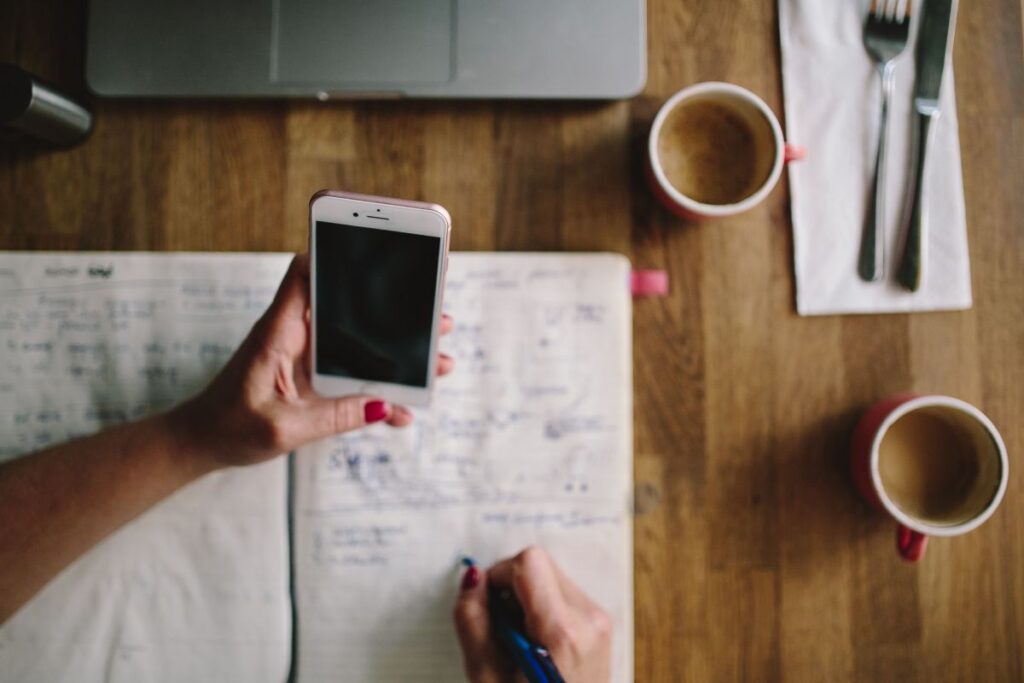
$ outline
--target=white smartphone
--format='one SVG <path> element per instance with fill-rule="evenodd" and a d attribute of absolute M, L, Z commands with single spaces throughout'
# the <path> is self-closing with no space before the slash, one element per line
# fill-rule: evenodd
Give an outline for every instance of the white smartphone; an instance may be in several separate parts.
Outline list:
<path fill-rule="evenodd" d="M 435 381 L 437 350 L 451 221 L 448 212 L 439 205 L 324 190 L 313 195 L 310 203 L 311 303 L 311 373 L 313 390 L 323 396 L 331 397 L 364 393 L 403 405 L 428 406 Z"/>

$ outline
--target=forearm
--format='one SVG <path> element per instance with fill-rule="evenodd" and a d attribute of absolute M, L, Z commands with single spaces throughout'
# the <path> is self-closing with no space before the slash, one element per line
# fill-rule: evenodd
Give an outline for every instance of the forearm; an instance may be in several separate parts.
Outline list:
<path fill-rule="evenodd" d="M 115 428 L 0 465 L 0 620 L 2 624 L 60 571 L 107 536 L 183 486 L 217 468 L 261 463 L 307 443 L 382 420 L 403 427 L 413 419 L 409 412 L 362 395 L 327 399 L 313 393 L 305 366 L 308 351 L 309 271 L 308 256 L 296 256 L 273 303 L 229 362 L 202 393 L 166 414 Z M 451 359 L 437 361 L 440 375 L 451 370 Z M 451 329 L 451 319 L 443 320 L 442 333 Z"/>
<path fill-rule="evenodd" d="M 175 412 L 116 427 L 0 465 L 0 624 L 5 621 L 64 568 L 97 543 L 181 487 L 216 468 L 187 441 L 188 429 Z"/>

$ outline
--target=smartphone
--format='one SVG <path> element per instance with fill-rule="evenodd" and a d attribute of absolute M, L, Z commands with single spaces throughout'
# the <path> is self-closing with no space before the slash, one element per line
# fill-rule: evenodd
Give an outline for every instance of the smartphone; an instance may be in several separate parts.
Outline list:
<path fill-rule="evenodd" d="M 404 405 L 429 406 L 436 373 L 437 350 L 450 231 L 450 214 L 440 205 L 325 190 L 314 194 L 310 201 L 311 305 L 311 375 L 314 392 L 329 397 L 363 393 Z"/>

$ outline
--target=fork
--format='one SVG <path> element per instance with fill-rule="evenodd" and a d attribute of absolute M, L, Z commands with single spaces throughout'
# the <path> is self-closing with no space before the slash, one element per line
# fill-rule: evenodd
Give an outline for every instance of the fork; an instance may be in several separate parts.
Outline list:
<path fill-rule="evenodd" d="M 874 172 L 871 189 L 872 204 L 869 208 L 865 219 L 858 262 L 858 273 L 864 281 L 875 281 L 881 278 L 885 267 L 884 227 L 885 211 L 885 158 L 887 135 L 887 124 L 889 105 L 894 85 L 895 62 L 907 44 L 910 26 L 911 0 L 872 0 L 865 19 L 864 32 L 864 43 L 867 51 L 877 63 L 881 81 L 882 99 L 879 133 Z"/>

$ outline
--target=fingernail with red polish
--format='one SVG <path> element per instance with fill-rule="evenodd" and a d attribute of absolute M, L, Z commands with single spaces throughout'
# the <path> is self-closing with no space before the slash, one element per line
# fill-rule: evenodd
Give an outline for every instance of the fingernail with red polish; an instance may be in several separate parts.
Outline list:
<path fill-rule="evenodd" d="M 373 400 L 366 403 L 364 409 L 364 417 L 366 423 L 374 423 L 385 419 L 388 414 L 388 408 L 386 402 L 379 400 Z"/>
<path fill-rule="evenodd" d="M 479 568 L 475 566 L 471 566 L 466 570 L 461 583 L 461 590 L 466 591 L 475 588 L 480 582 L 480 577 L 481 577 Z"/>

